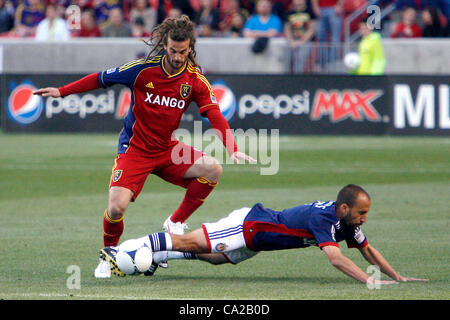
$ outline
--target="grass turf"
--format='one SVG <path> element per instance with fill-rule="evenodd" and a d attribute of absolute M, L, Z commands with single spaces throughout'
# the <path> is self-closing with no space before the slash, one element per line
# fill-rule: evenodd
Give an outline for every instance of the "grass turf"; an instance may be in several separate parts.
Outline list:
<path fill-rule="evenodd" d="M 372 208 L 363 230 L 371 244 L 381 252 L 398 272 L 407 276 L 429 278 L 428 283 L 403 283 L 373 291 L 336 270 L 318 248 L 312 248 L 260 253 L 254 258 L 237 265 L 212 266 L 198 261 L 171 261 L 169 269 L 159 270 L 154 277 L 130 276 L 123 278 L 95 279 L 92 273 L 98 262 L 98 251 L 102 246 L 102 215 L 107 203 L 107 188 L 116 148 L 117 135 L 1 135 L 2 151 L 0 158 L 0 232 L 1 238 L 0 299 L 283 299 L 449 299 L 449 219 L 448 202 L 450 191 L 450 138 L 390 137 L 280 137 L 279 172 L 272 176 L 259 175 L 259 165 L 224 165 L 224 173 L 218 186 L 205 203 L 188 221 L 192 231 L 204 222 L 217 220 L 236 208 L 262 202 L 269 208 L 279 209 L 319 200 L 333 200 L 342 185 L 349 183 L 361 184 L 372 195 Z M 130 205 L 125 218 L 125 229 L 122 240 L 161 230 L 162 222 L 181 202 L 185 190 L 165 182 L 154 176 L 150 176 L 137 202 Z M 66 271 L 72 265 L 79 267 L 81 272 L 80 289 L 68 289 L 71 274 Z M 343 244 L 341 250 L 364 270 L 368 265 L 356 249 L 349 249 Z"/>

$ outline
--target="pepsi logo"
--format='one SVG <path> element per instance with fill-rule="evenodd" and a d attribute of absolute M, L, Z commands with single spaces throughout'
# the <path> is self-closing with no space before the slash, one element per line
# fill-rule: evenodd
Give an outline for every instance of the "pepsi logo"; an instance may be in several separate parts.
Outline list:
<path fill-rule="evenodd" d="M 34 96 L 32 92 L 37 89 L 35 86 L 30 83 L 23 83 L 17 86 L 12 85 L 13 88 L 7 102 L 7 111 L 10 118 L 15 121 L 21 124 L 29 124 L 34 122 L 38 120 L 43 110 L 43 101 L 41 96 L 35 95 Z"/>
<path fill-rule="evenodd" d="M 222 81 L 215 81 L 211 86 L 220 108 L 221 112 L 228 122 L 231 120 L 236 110 L 237 106 L 236 99 L 234 94 L 232 90 Z"/>

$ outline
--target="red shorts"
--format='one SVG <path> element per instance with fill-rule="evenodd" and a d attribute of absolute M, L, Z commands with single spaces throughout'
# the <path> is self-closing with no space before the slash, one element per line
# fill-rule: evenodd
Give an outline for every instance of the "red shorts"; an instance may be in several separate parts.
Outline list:
<path fill-rule="evenodd" d="M 176 145 L 165 152 L 152 156 L 134 151 L 133 153 L 118 154 L 115 160 L 110 181 L 110 187 L 117 186 L 123 187 L 133 191 L 134 195 L 131 201 L 135 201 L 142 189 L 148 175 L 154 174 L 171 183 L 186 188 L 191 179 L 185 179 L 184 176 L 186 172 L 192 165 L 195 161 L 206 154 L 193 147 L 180 142 Z"/>

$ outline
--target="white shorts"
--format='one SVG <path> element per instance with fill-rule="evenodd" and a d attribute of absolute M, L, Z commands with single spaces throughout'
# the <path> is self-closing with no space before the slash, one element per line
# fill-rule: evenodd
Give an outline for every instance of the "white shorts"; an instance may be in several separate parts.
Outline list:
<path fill-rule="evenodd" d="M 233 211 L 226 217 L 219 220 L 219 221 L 212 223 L 204 223 L 202 227 L 205 233 L 211 253 L 222 253 L 231 263 L 235 264 L 250 258 L 258 253 L 249 249 L 247 249 L 243 233 L 243 222 L 251 208 L 245 207 Z"/>

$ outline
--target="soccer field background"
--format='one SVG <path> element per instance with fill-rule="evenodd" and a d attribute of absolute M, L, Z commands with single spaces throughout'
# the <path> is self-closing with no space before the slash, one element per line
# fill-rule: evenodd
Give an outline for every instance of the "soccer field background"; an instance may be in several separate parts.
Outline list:
<path fill-rule="evenodd" d="M 216 221 L 234 209 L 260 202 L 273 209 L 281 209 L 318 200 L 334 200 L 339 189 L 347 183 L 361 184 L 371 195 L 373 204 L 366 223 L 362 228 L 370 244 L 379 250 L 399 273 L 407 276 L 431 279 L 425 283 L 402 283 L 371 290 L 335 269 L 318 247 L 261 253 L 254 258 L 237 265 L 214 266 L 197 261 L 170 261 L 168 269 L 159 269 L 154 277 L 128 276 L 124 278 L 94 279 L 93 272 L 98 262 L 98 252 L 102 247 L 102 216 L 107 204 L 107 189 L 116 150 L 117 135 L 58 134 L 26 135 L 0 134 L 2 149 L 0 156 L 0 257 L 0 299 L 388 299 L 450 299 L 449 233 L 450 157 L 450 139 L 441 137 L 379 137 L 281 136 L 279 147 L 279 172 L 275 175 L 260 175 L 260 165 L 224 165 L 224 172 L 219 184 L 207 200 L 188 221 L 191 230 L 198 228 L 202 222 Z M 125 228 L 122 240 L 160 231 L 164 220 L 179 206 L 185 191 L 154 176 L 150 176 L 137 202 L 131 204 L 125 216 Z M 365 271 L 368 265 L 357 249 L 348 249 L 342 242 L 341 251 Z M 71 289 L 73 270 L 80 269 L 80 289 Z"/>

